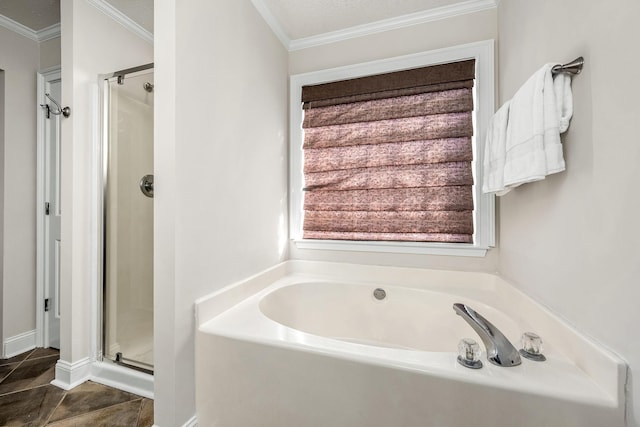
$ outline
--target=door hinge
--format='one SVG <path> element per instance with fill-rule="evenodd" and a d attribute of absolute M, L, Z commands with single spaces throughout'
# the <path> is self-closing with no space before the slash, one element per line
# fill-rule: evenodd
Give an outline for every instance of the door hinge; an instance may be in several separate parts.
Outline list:
<path fill-rule="evenodd" d="M 44 311 L 47 312 L 49 311 L 49 298 L 46 298 L 44 301 Z"/>
<path fill-rule="evenodd" d="M 49 202 L 45 202 L 45 215 L 49 215 L 50 213 L 50 204 Z"/>

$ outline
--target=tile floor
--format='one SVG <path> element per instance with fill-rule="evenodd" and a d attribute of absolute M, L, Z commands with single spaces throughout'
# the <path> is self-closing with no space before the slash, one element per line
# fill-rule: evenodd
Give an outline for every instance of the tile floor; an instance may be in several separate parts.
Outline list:
<path fill-rule="evenodd" d="M 20 426 L 37 427 L 41 426 L 70 427 L 151 427 L 153 423 L 153 401 L 139 396 L 89 381 L 69 391 L 65 391 L 50 384 L 54 377 L 54 368 L 59 356 L 57 350 L 39 348 L 9 359 L 0 359 L 0 426 Z"/>

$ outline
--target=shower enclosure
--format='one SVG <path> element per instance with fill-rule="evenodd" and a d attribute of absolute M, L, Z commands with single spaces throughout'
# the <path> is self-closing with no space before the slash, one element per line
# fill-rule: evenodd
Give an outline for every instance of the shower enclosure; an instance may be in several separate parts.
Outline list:
<path fill-rule="evenodd" d="M 103 107 L 104 115 L 103 132 L 103 233 L 102 274 L 103 278 L 102 307 L 102 358 L 145 372 L 153 373 L 153 98 L 153 63 L 103 76 Z"/>

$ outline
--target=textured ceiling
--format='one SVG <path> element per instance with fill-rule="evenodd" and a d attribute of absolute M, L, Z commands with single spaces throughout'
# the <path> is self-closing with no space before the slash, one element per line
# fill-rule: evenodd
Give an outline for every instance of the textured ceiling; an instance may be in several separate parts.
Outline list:
<path fill-rule="evenodd" d="M 289 39 L 294 40 L 317 35 L 400 16 L 464 2 L 460 0 L 261 0 L 281 26 Z"/>
<path fill-rule="evenodd" d="M 56 24 L 60 22 L 60 0 L 0 0 L 0 14 L 33 30 L 38 31 Z"/>

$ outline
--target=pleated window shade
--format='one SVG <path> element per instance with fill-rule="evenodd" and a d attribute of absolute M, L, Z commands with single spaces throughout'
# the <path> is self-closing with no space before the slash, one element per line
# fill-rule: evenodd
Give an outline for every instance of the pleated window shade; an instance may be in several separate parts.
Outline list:
<path fill-rule="evenodd" d="M 475 60 L 469 60 L 310 86 L 302 86 L 304 144 L 304 210 L 303 239 L 473 243 L 472 146 L 473 125 L 472 121 Z"/>

